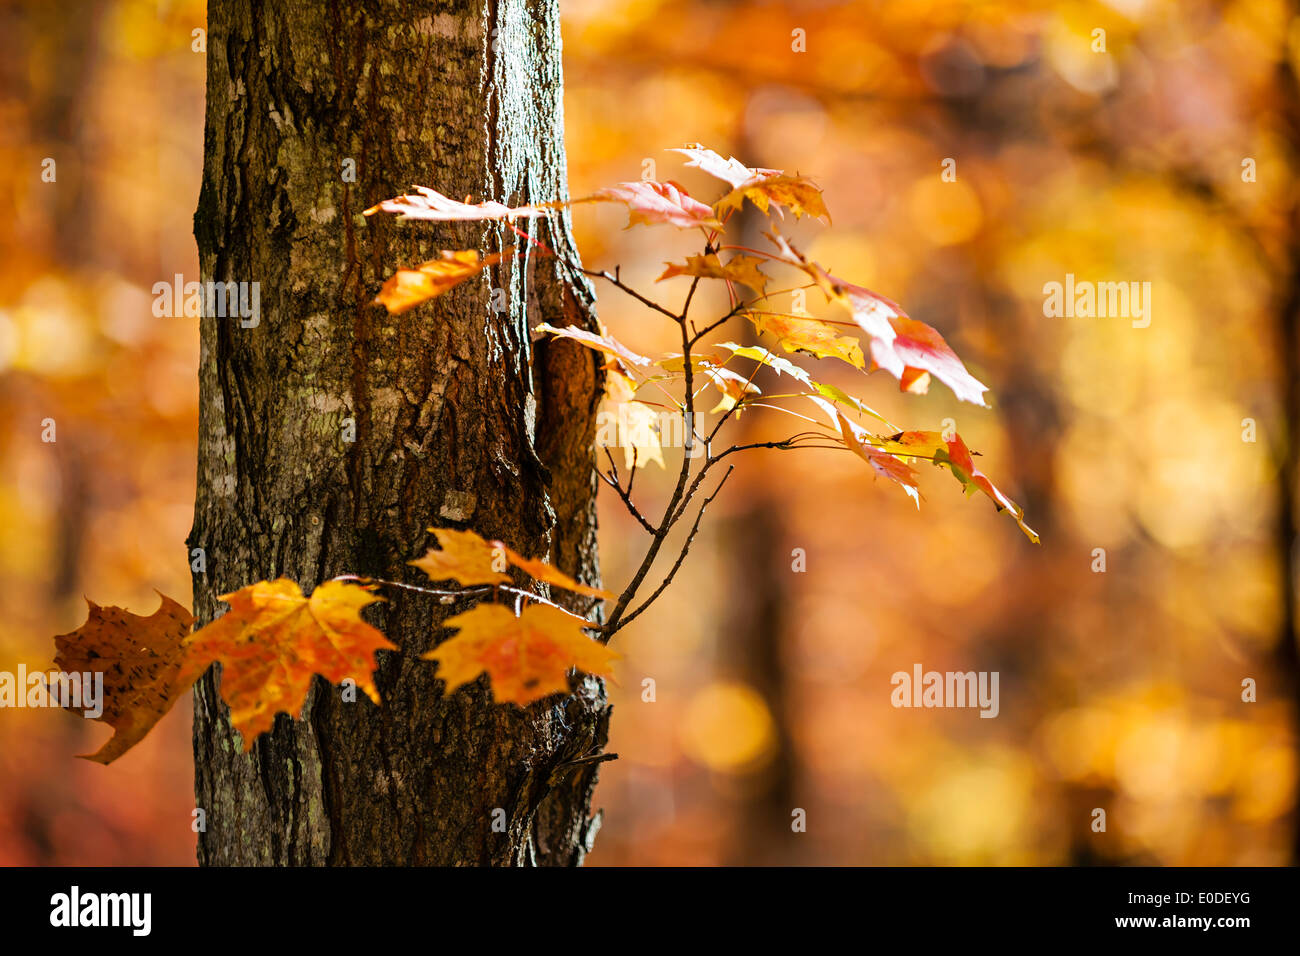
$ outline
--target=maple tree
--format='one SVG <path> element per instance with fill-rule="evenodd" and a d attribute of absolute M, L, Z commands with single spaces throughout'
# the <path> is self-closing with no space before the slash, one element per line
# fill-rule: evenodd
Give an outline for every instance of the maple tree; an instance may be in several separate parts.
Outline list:
<path fill-rule="evenodd" d="M 447 603 L 480 602 L 442 623 L 457 633 L 420 657 L 436 665 L 447 695 L 487 674 L 496 702 L 524 706 L 567 689 L 570 672 L 612 678 L 610 640 L 657 601 L 684 563 L 707 508 L 734 470 L 729 457 L 753 449 L 850 451 L 920 504 L 918 461 L 949 469 L 969 495 L 981 491 L 1036 544 L 1021 508 L 991 482 L 959 434 L 902 430 L 862 401 L 764 346 L 707 340 L 734 320 L 744 320 L 790 355 L 837 359 L 866 374 L 882 370 L 897 379 L 900 391 L 922 395 L 936 378 L 960 400 L 983 406 L 987 387 L 975 379 L 937 331 L 876 292 L 837 277 L 796 249 L 777 229 L 784 212 L 831 222 L 819 187 L 805 176 L 753 167 L 697 145 L 674 150 L 730 188 L 710 205 L 694 198 L 677 182 L 623 182 L 576 200 L 512 207 L 496 202 L 458 202 L 424 186 L 368 209 L 413 221 L 498 221 L 563 267 L 610 284 L 678 326 L 682 351 L 651 359 L 622 345 L 608 332 L 540 324 L 536 331 L 589 348 L 601 356 L 606 402 L 623 414 L 626 482 L 606 444 L 608 468 L 592 465 L 650 537 L 637 571 L 618 594 L 578 582 L 555 567 L 465 529 L 429 528 L 440 546 L 409 562 L 435 583 L 455 582 L 452 590 L 348 574 L 323 582 L 308 596 L 292 580 L 259 581 L 221 597 L 231 610 L 191 635 L 189 614 L 168 597 L 149 619 L 92 604 L 86 625 L 56 639 L 61 662 L 72 666 L 92 655 L 110 668 L 110 702 L 102 718 L 118 732 L 92 759 L 107 763 L 126 752 L 214 662 L 223 665 L 221 690 L 247 752 L 280 712 L 298 714 L 316 675 L 335 684 L 350 680 L 377 705 L 382 703 L 372 678 L 379 650 L 402 651 L 360 616 L 385 587 L 421 593 Z M 691 279 L 680 310 L 672 310 L 623 282 L 619 270 L 588 270 L 558 254 L 520 224 L 586 202 L 618 202 L 628 207 L 630 225 L 664 225 L 702 232 L 703 251 L 666 267 L 659 280 Z M 483 256 L 478 250 L 449 250 L 412 269 L 398 269 L 374 299 L 394 315 L 418 307 L 516 254 L 513 247 Z M 681 424 L 682 456 L 674 488 L 658 520 L 643 514 L 632 495 L 636 471 L 653 461 L 664 467 L 662 421 L 656 407 L 668 407 Z M 750 408 L 787 414 L 808 425 L 782 439 L 722 446 L 723 427 Z M 769 218 L 768 250 L 727 244 L 726 224 L 748 202 Z M 844 319 L 808 315 L 776 308 L 776 298 L 797 290 L 817 290 Z M 722 314 L 699 319 L 691 313 L 696 291 L 704 279 L 725 283 L 731 307 Z M 636 604 L 639 593 L 673 529 L 688 526 L 684 542 L 661 582 Z M 567 609 L 549 598 L 552 586 L 592 599 L 586 615 Z M 764 395 L 753 380 L 764 367 L 792 383 L 788 392 Z M 719 392 L 718 403 L 706 413 L 696 403 L 703 388 Z M 532 579 L 535 590 L 515 586 L 511 566 Z M 781 272 L 794 275 L 794 285 L 767 291 Z M 727 467 L 706 495 L 706 481 L 724 462 Z M 602 600 L 613 605 L 602 619 L 591 614 Z M 825 423 L 790 406 L 800 404 L 824 417 Z"/>

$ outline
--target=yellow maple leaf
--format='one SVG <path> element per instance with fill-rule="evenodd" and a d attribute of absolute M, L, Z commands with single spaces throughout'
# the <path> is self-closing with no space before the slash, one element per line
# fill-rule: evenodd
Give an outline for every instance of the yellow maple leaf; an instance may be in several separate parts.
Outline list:
<path fill-rule="evenodd" d="M 552 606 L 528 604 L 517 618 L 511 610 L 499 604 L 483 604 L 445 621 L 445 626 L 458 629 L 458 634 L 421 657 L 438 663 L 438 676 L 445 681 L 447 695 L 486 672 L 490 676 L 494 698 L 499 703 L 512 702 L 523 706 L 554 693 L 568 693 L 568 671 L 576 669 L 595 676 L 611 677 L 611 663 L 620 656 L 586 635 L 580 620 Z"/>
<path fill-rule="evenodd" d="M 760 293 L 764 292 L 768 277 L 758 267 L 764 261 L 754 256 L 736 255 L 723 264 L 715 252 L 702 255 L 689 256 L 684 264 L 666 263 L 667 267 L 656 281 L 660 281 L 677 276 L 717 278 L 740 283 Z"/>
<path fill-rule="evenodd" d="M 102 713 L 96 718 L 114 729 L 114 735 L 95 753 L 81 757 L 107 765 L 135 746 L 170 709 L 189 684 L 177 687 L 182 661 L 182 643 L 191 628 L 194 618 L 183 606 L 162 594 L 160 607 L 153 615 L 142 617 L 115 606 L 102 607 L 88 600 L 89 609 L 87 622 L 75 631 L 55 637 L 56 653 L 53 664 L 66 674 L 103 673 Z M 75 710 L 66 699 L 62 706 Z"/>
<path fill-rule="evenodd" d="M 276 713 L 285 712 L 296 717 L 301 711 L 315 674 L 335 684 L 349 677 L 377 704 L 381 701 L 372 679 L 377 649 L 398 650 L 383 634 L 360 619 L 360 610 L 381 599 L 361 587 L 337 581 L 325 582 L 307 599 L 294 581 L 282 578 L 272 582 L 262 581 L 220 597 L 232 607 L 227 613 L 184 640 L 186 657 L 180 676 L 181 681 L 194 682 L 214 661 L 222 663 L 221 692 L 230 708 L 231 723 L 243 735 L 245 752 L 251 749 L 254 738 L 272 727 Z"/>
<path fill-rule="evenodd" d="M 732 207 L 739 212 L 746 197 L 766 215 L 771 204 L 787 208 L 798 218 L 807 215 L 818 218 L 829 224 L 830 216 L 823 199 L 821 189 L 805 177 L 781 175 L 757 178 L 741 184 L 720 199 L 714 206 L 719 212 Z"/>
<path fill-rule="evenodd" d="M 770 312 L 753 312 L 748 315 L 759 332 L 773 335 L 787 352 L 803 351 L 818 357 L 836 357 L 860 369 L 865 367 L 865 359 L 860 345 L 855 338 L 838 334 L 836 327 L 815 319 Z"/>
<path fill-rule="evenodd" d="M 425 556 L 407 563 L 423 569 L 432 581 L 454 580 L 463 585 L 508 584 L 511 579 L 504 573 L 506 557 L 503 546 L 487 542 L 473 531 L 430 528 L 437 538 L 442 550 L 429 549 Z"/>

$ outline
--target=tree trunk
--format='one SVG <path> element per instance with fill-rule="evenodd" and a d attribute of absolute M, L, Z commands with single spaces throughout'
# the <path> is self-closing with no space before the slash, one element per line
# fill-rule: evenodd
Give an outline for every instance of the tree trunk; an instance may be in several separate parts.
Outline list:
<path fill-rule="evenodd" d="M 371 301 L 393 269 L 433 258 L 437 250 L 527 245 L 512 234 L 477 224 L 403 224 L 361 211 L 420 182 L 450 194 L 518 203 L 566 195 L 558 12 L 555 0 L 362 0 L 304 3 L 210 0 L 205 165 L 195 225 L 203 281 L 259 282 L 260 322 L 205 315 L 201 322 L 201 414 L 196 514 L 189 547 L 205 549 L 206 572 L 194 574 L 194 609 L 200 625 L 214 618 L 222 594 L 261 579 L 288 576 L 306 591 L 341 572 L 419 583 L 422 575 L 405 564 L 429 546 L 429 525 L 472 528 L 593 584 L 598 576 L 591 453 L 600 372 L 591 352 L 563 343 L 530 343 L 528 327 L 538 321 L 594 327 L 590 288 L 565 283 L 551 258 L 523 257 L 406 314 L 392 317 Z M 385 706 L 343 700 L 339 689 L 318 680 L 299 721 L 282 716 L 245 756 L 219 696 L 217 669 L 195 686 L 196 803 L 207 815 L 197 854 L 204 865 L 418 864 L 571 865 L 581 864 L 599 825 L 589 814 L 597 763 L 572 761 L 598 753 L 606 742 L 609 710 L 601 682 L 575 679 L 573 694 L 524 708 L 492 704 L 485 679 L 444 699 L 432 664 L 417 657 L 447 636 L 437 622 L 468 605 L 440 606 L 433 597 L 390 589 L 372 619 L 402 651 L 381 654 L 376 680 Z M 566 218 L 543 230 L 542 241 L 576 260 Z"/>

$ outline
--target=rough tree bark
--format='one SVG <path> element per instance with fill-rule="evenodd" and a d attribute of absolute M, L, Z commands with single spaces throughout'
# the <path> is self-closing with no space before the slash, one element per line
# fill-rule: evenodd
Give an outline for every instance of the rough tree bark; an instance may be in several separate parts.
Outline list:
<path fill-rule="evenodd" d="M 205 549 L 207 570 L 193 578 L 198 623 L 213 619 L 220 595 L 260 579 L 288 576 L 307 590 L 342 572 L 420 583 L 421 574 L 405 564 L 429 545 L 428 525 L 471 527 L 591 583 L 597 580 L 591 455 L 599 372 L 591 353 L 565 344 L 530 343 L 528 328 L 539 321 L 592 327 L 590 288 L 564 281 L 553 260 L 530 256 L 402 316 L 389 316 L 371 300 L 393 268 L 432 258 L 440 248 L 498 248 L 517 237 L 478 225 L 406 225 L 361 211 L 420 182 L 452 195 L 520 202 L 559 197 L 566 192 L 558 13 L 555 0 L 361 0 L 295 4 L 282 0 L 210 0 L 205 161 L 195 226 L 203 281 L 260 283 L 260 323 L 206 315 L 201 322 L 201 417 L 196 512 L 189 547 Z M 300 721 L 282 716 L 245 757 L 210 672 L 195 689 L 196 804 L 207 812 L 198 852 L 202 864 L 580 864 L 599 826 L 589 811 L 598 764 L 578 759 L 601 752 L 610 716 L 602 684 L 592 678 L 576 682 L 573 695 L 521 709 L 490 704 L 485 681 L 443 699 L 433 665 L 416 658 L 447 635 L 436 622 L 469 606 L 441 607 L 427 596 L 392 590 L 372 618 L 403 653 L 382 652 L 376 681 L 386 705 L 342 701 L 340 691 L 318 680 Z M 566 219 L 547 228 L 542 239 L 576 260 Z"/>

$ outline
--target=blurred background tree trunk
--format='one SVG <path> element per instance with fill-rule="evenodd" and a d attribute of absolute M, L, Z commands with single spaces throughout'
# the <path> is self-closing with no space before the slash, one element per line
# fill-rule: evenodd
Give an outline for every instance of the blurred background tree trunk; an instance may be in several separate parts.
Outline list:
<path fill-rule="evenodd" d="M 191 549 L 203 549 L 207 570 L 194 575 L 195 612 L 201 624 L 213 619 L 221 595 L 258 580 L 288 576 L 305 590 L 342 572 L 419 582 L 407 561 L 425 552 L 429 525 L 473 528 L 590 582 L 598 579 L 590 454 L 600 374 L 590 352 L 562 344 L 530 344 L 528 327 L 538 321 L 594 327 L 590 288 L 571 285 L 516 237 L 476 224 L 397 225 L 389 216 L 362 217 L 368 206 L 425 182 L 450 195 L 527 202 L 566 194 L 559 19 L 555 0 L 370 0 L 353 4 L 260 4 L 247 0 L 214 0 L 209 5 L 204 176 L 195 224 L 203 281 L 260 283 L 258 323 L 206 315 L 201 324 L 199 470 Z M 207 817 L 198 852 L 202 864 L 579 864 L 592 844 L 599 819 L 589 814 L 597 763 L 573 761 L 599 753 L 606 741 L 609 712 L 602 683 L 584 678 L 569 697 L 523 709 L 492 704 L 484 681 L 444 699 L 432 665 L 416 658 L 439 641 L 438 621 L 464 607 L 401 591 L 387 593 L 373 620 L 403 652 L 382 654 L 376 681 L 386 705 L 344 701 L 339 689 L 318 682 L 299 721 L 282 717 L 246 756 L 229 725 L 215 670 L 196 686 L 194 741 L 197 803 Z M 422 308 L 392 317 L 371 301 L 392 270 L 433 258 L 438 249 L 493 248 L 524 246 L 522 257 Z M 539 237 L 576 259 L 565 218 Z M 505 308 L 493 311 L 492 288 L 504 289 Z"/>

